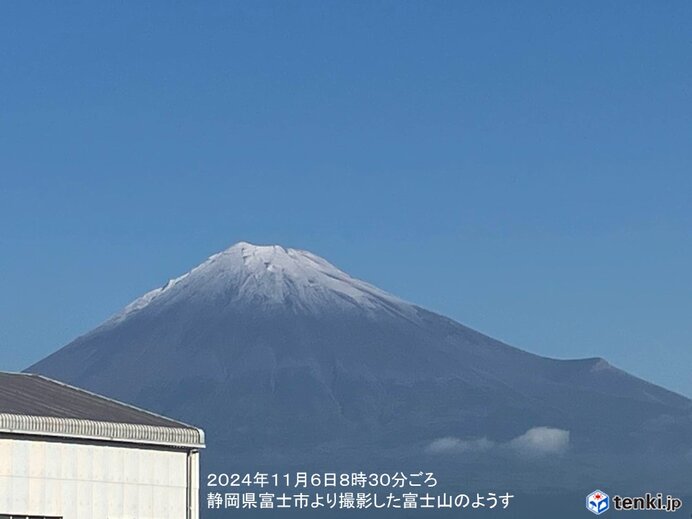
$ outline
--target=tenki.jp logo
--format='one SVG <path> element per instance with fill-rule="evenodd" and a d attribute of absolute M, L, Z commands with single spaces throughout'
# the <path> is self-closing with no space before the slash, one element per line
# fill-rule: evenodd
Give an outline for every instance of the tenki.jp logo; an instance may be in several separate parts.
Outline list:
<path fill-rule="evenodd" d="M 605 512 L 610 508 L 610 500 L 609 496 L 605 493 L 599 490 L 595 490 L 586 497 L 586 506 L 588 510 L 597 515 L 600 515 Z"/>

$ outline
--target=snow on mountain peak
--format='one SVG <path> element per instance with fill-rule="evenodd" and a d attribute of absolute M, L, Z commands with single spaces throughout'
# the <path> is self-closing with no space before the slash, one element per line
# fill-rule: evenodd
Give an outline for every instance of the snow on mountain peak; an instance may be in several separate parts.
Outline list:
<path fill-rule="evenodd" d="M 146 294 L 133 302 L 110 320 L 117 322 L 151 305 L 185 301 L 222 301 L 226 304 L 235 304 L 288 309 L 312 313 L 322 313 L 329 310 L 359 309 L 370 312 L 380 310 L 413 318 L 417 314 L 414 306 L 363 281 L 353 278 L 324 259 L 307 251 L 274 245 L 256 245 L 246 242 L 239 242 L 227 249 L 210 257 L 204 262 L 187 273 Z"/>

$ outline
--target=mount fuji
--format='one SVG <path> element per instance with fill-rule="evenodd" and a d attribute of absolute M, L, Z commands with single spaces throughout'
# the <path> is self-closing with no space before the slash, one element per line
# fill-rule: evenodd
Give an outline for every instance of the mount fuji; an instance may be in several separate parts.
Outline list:
<path fill-rule="evenodd" d="M 451 482 L 462 480 L 481 486 L 503 481 L 521 488 L 586 487 L 604 478 L 634 487 L 642 482 L 681 485 L 689 472 L 692 449 L 692 400 L 622 372 L 601 358 L 556 361 L 517 349 L 401 299 L 349 275 L 309 251 L 239 243 L 215 255 L 187 273 L 140 297 L 100 326 L 27 369 L 206 428 L 209 446 L 205 455 L 206 469 L 230 472 L 298 468 L 327 471 L 380 469 L 392 471 L 405 467 L 439 470 Z"/>

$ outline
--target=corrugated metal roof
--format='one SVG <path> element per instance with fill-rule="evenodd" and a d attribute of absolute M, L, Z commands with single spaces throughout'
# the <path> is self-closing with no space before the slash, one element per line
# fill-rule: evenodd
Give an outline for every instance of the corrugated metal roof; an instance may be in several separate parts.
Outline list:
<path fill-rule="evenodd" d="M 198 428 L 65 384 L 34 374 L 0 372 L 0 431 L 19 433 L 99 439 L 186 446 L 204 446 L 203 432 Z"/>

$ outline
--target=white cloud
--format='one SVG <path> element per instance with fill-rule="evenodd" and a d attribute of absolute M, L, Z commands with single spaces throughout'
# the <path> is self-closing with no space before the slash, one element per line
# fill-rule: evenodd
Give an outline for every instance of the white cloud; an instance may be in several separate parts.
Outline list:
<path fill-rule="evenodd" d="M 455 453 L 478 452 L 483 452 L 491 449 L 495 444 L 486 438 L 475 439 L 471 440 L 464 440 L 459 438 L 449 437 L 445 437 L 433 441 L 426 447 L 426 451 L 435 454 Z"/>
<path fill-rule="evenodd" d="M 454 437 L 445 437 L 434 440 L 425 447 L 426 452 L 433 454 L 458 454 L 478 452 L 484 452 L 497 448 L 517 454 L 523 457 L 537 458 L 565 453 L 568 447 L 570 435 L 569 431 L 550 427 L 536 427 L 530 429 L 523 434 L 505 443 L 496 443 L 486 438 L 474 439 L 465 439 Z"/>
<path fill-rule="evenodd" d="M 529 430 L 525 433 L 507 443 L 507 446 L 520 455 L 528 457 L 539 457 L 562 454 L 566 451 L 569 445 L 570 434 L 569 431 L 548 427 L 536 427 Z"/>

